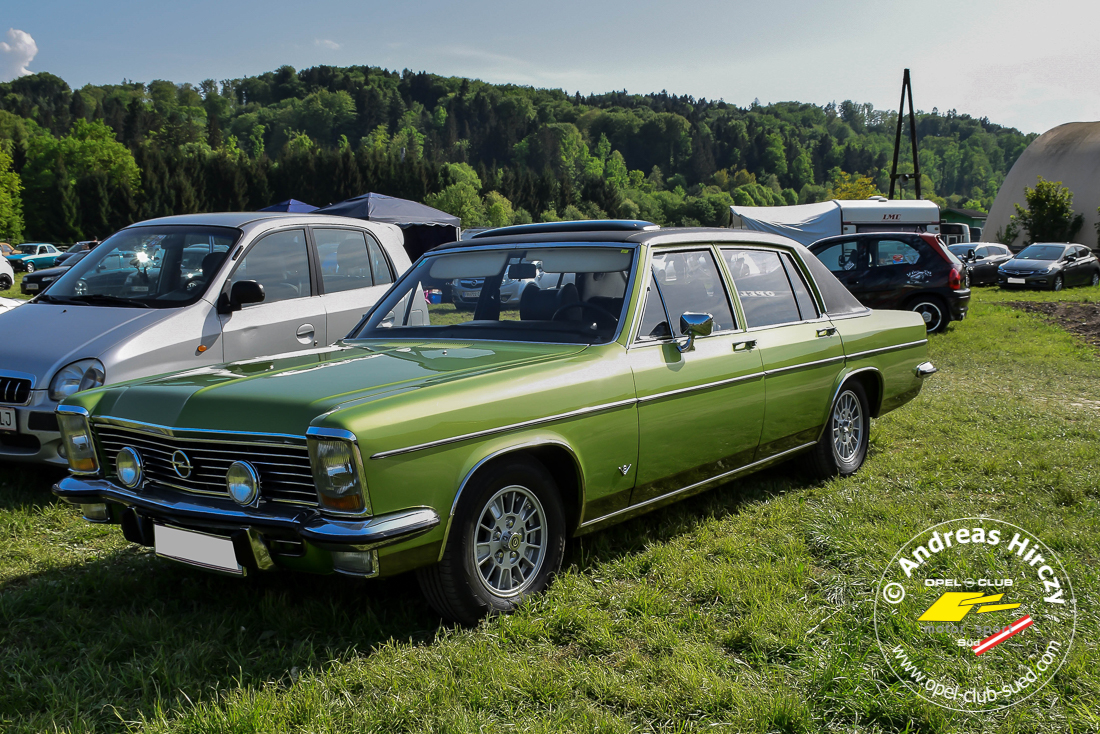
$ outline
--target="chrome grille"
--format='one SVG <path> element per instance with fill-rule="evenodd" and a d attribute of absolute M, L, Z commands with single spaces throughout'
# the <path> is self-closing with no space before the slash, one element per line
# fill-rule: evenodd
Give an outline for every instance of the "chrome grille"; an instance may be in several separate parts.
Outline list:
<path fill-rule="evenodd" d="M 217 434 L 201 438 L 169 436 L 109 424 L 97 423 L 95 430 L 109 467 L 113 470 L 114 459 L 120 449 L 128 446 L 138 450 L 143 460 L 146 477 L 155 483 L 195 493 L 228 497 L 224 476 L 233 461 L 247 461 L 254 466 L 260 477 L 261 497 L 278 502 L 317 505 L 317 498 L 306 445 L 270 442 L 258 442 L 249 437 L 232 434 Z M 185 453 L 192 468 L 187 477 L 181 477 L 172 466 L 172 457 L 178 450 Z"/>
<path fill-rule="evenodd" d="M 0 403 L 19 404 L 24 404 L 28 402 L 30 396 L 31 384 L 30 380 L 11 377 L 0 376 Z"/>

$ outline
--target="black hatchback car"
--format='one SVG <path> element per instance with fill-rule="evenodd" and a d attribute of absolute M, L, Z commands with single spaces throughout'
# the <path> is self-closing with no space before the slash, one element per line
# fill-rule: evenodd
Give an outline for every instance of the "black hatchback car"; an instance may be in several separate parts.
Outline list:
<path fill-rule="evenodd" d="M 1013 258 L 998 268 L 998 284 L 1003 288 L 1038 288 L 1059 291 L 1064 287 L 1100 284 L 1100 263 L 1088 248 L 1080 245 L 1057 243 L 1037 243 L 1028 246 Z"/>
<path fill-rule="evenodd" d="M 815 243 L 809 248 L 861 303 L 871 308 L 911 310 L 922 314 L 929 332 L 945 330 L 950 321 L 962 320 L 967 313 L 970 297 L 965 267 L 932 233 L 863 233 L 826 238 Z"/>

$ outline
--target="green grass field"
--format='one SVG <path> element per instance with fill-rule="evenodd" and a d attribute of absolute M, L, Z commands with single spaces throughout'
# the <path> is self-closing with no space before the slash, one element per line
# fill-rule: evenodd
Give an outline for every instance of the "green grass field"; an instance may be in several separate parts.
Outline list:
<path fill-rule="evenodd" d="M 271 575 L 239 581 L 193 571 L 126 544 L 117 528 L 90 526 L 48 494 L 53 471 L 0 467 L 0 731 L 319 732 L 599 731 L 604 732 L 1094 732 L 1100 730 L 1100 675 L 1096 666 L 1100 580 L 1100 361 L 1097 350 L 1042 320 L 999 304 L 1019 299 L 1099 300 L 1100 289 L 1075 289 L 1055 295 L 977 290 L 969 319 L 930 340 L 931 357 L 940 369 L 915 401 L 873 423 L 870 460 L 855 477 L 813 484 L 790 463 L 573 543 L 568 568 L 549 589 L 514 615 L 488 620 L 472 630 L 445 626 L 427 610 L 412 578 L 359 582 L 340 577 Z M 892 674 L 875 644 L 872 617 L 875 582 L 895 551 L 915 533 L 938 521 L 981 514 L 1022 525 L 1057 552 L 1074 584 L 1080 614 L 1071 660 L 1037 697 L 1006 711 L 979 717 L 942 710 L 911 694 Z"/>
<path fill-rule="evenodd" d="M 14 272 L 15 279 L 11 288 L 4 290 L 0 290 L 0 297 L 9 298 L 29 299 L 31 296 L 22 294 L 20 291 L 20 285 L 25 273 L 21 272 Z"/>

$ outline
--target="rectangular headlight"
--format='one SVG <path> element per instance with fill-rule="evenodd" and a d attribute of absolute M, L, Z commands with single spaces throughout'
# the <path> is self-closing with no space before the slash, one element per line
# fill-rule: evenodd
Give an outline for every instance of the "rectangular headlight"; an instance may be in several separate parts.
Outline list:
<path fill-rule="evenodd" d="M 57 417 L 66 455 L 71 472 L 78 474 L 97 474 L 100 470 L 87 414 L 83 409 L 62 405 L 57 408 Z"/>
<path fill-rule="evenodd" d="M 331 513 L 361 516 L 371 512 L 363 471 L 362 458 L 353 433 L 339 429 L 311 428 L 307 432 L 308 444 L 312 473 L 322 509 Z"/>

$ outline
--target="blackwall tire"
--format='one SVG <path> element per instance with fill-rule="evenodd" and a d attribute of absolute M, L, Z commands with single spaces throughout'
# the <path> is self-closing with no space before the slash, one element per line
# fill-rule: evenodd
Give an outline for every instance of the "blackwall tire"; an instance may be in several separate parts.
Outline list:
<path fill-rule="evenodd" d="M 920 314 L 924 319 L 928 333 L 945 331 L 950 320 L 946 305 L 942 299 L 937 296 L 925 296 L 913 299 L 909 304 L 908 309 Z"/>
<path fill-rule="evenodd" d="M 7 290 L 13 287 L 13 280 L 6 274 L 2 274 L 4 275 L 0 275 L 0 290 Z"/>
<path fill-rule="evenodd" d="M 843 385 L 831 407 L 828 420 L 821 438 L 810 454 L 810 468 L 815 477 L 822 479 L 853 474 L 861 467 L 866 457 L 869 443 L 870 412 L 866 393 L 861 383 L 853 379 Z"/>
<path fill-rule="evenodd" d="M 459 500 L 441 562 L 417 571 L 419 586 L 432 607 L 447 620 L 469 625 L 490 614 L 511 612 L 524 599 L 545 589 L 562 564 L 567 536 L 564 510 L 557 486 L 545 468 L 533 459 L 518 457 L 503 460 L 477 476 L 465 489 Z"/>

